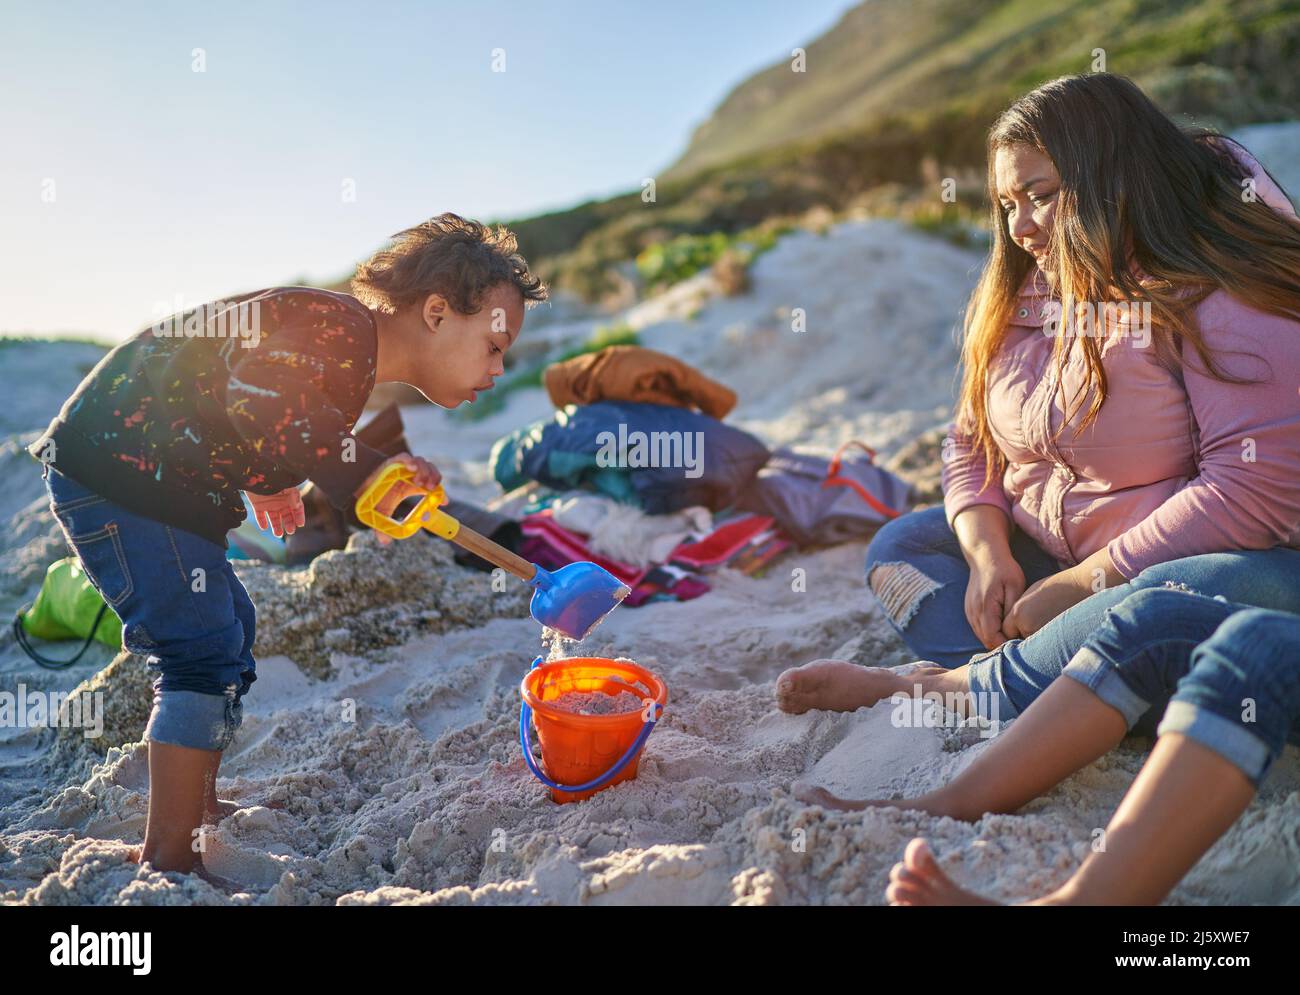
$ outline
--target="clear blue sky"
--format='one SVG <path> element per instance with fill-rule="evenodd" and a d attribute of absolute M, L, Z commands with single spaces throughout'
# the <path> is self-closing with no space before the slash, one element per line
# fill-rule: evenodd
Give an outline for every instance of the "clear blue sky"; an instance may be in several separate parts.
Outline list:
<path fill-rule="evenodd" d="M 264 2 L 256 3 L 45 3 L 8 5 L 0 38 L 0 238 L 0 332 L 89 333 L 117 340 L 153 321 L 164 303 L 189 305 L 258 286 L 335 279 L 394 232 L 446 209 L 481 218 L 518 217 L 637 187 L 680 155 L 691 133 L 736 83 L 829 28 L 853 0 L 714 0 L 507 2 Z M 492 72 L 493 49 L 505 51 L 505 72 Z M 356 202 L 342 200 L 343 179 L 355 181 Z M 206 72 L 192 71 L 195 48 L 204 49 Z"/>

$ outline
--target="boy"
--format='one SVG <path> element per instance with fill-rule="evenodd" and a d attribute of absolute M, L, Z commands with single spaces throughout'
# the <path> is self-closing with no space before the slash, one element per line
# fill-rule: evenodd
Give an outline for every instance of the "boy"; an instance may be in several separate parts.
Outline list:
<path fill-rule="evenodd" d="M 400 462 L 416 472 L 412 485 L 394 489 L 382 510 L 389 511 L 415 489 L 437 487 L 441 475 L 430 463 L 404 453 L 391 459 L 357 441 L 351 431 L 376 383 L 399 382 L 414 386 L 430 401 L 449 408 L 474 399 L 503 373 L 503 355 L 520 333 L 526 307 L 548 295 L 519 253 L 513 235 L 448 213 L 400 233 L 356 272 L 350 295 L 302 287 L 279 287 L 200 306 L 162 320 L 112 350 L 87 376 L 30 452 L 43 462 L 53 511 L 91 581 L 123 622 L 123 644 L 158 672 L 148 726 L 150 790 L 145 842 L 137 858 L 165 871 L 204 871 L 192 841 L 198 828 L 235 810 L 215 797 L 219 760 L 242 720 L 242 698 L 254 680 L 255 607 L 225 558 L 225 533 L 245 519 L 240 491 L 247 495 L 260 525 L 287 534 L 305 522 L 298 486 L 309 478 L 339 509 L 347 509 L 387 463 Z"/>

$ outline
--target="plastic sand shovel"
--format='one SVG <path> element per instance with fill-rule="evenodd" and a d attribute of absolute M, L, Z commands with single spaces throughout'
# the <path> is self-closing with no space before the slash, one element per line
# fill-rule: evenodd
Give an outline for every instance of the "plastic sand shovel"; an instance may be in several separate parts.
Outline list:
<path fill-rule="evenodd" d="M 414 472 L 400 464 L 390 464 L 356 501 L 356 514 L 364 524 L 393 538 L 405 539 L 424 529 L 452 542 L 502 568 L 535 588 L 530 605 L 530 613 L 536 621 L 572 639 L 581 640 L 630 593 L 630 589 L 602 567 L 590 562 L 575 562 L 552 572 L 529 562 L 482 535 L 464 526 L 438 507 L 448 501 L 443 487 L 425 492 L 413 510 L 399 521 L 379 511 L 378 506 L 396 482 L 414 480 Z"/>

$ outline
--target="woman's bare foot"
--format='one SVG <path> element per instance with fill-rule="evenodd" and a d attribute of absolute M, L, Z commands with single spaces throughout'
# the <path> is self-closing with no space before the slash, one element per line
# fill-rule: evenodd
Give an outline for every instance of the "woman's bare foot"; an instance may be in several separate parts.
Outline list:
<path fill-rule="evenodd" d="M 822 659 L 787 670 L 778 677 L 776 684 L 776 698 L 779 709 L 791 714 L 801 714 L 810 710 L 853 711 L 860 707 L 869 706 L 897 692 L 905 693 L 912 685 L 889 669 L 866 667 L 844 661 Z"/>
<path fill-rule="evenodd" d="M 998 904 L 958 887 L 939 868 L 925 840 L 921 838 L 914 838 L 908 844 L 902 861 L 894 866 L 890 874 L 890 883 L 886 890 L 886 901 L 891 905 L 939 906 L 962 905 L 994 905 Z"/>

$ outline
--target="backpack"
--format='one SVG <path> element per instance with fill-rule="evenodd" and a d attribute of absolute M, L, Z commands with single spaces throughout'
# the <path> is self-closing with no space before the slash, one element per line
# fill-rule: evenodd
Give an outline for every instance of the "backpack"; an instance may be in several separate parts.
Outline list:
<path fill-rule="evenodd" d="M 800 545 L 827 545 L 865 537 L 889 520 L 910 510 L 911 485 L 874 463 L 875 451 L 858 441 L 852 440 L 841 445 L 830 460 L 789 449 L 778 449 L 743 494 L 738 506 L 774 518 L 782 533 Z M 866 457 L 845 458 L 845 451 L 853 446 L 863 449 Z"/>
<path fill-rule="evenodd" d="M 61 669 L 77 662 L 95 639 L 114 649 L 120 649 L 122 644 L 122 624 L 87 578 L 77 558 L 72 556 L 57 561 L 48 568 L 39 593 L 30 608 L 18 611 L 13 623 L 15 639 L 26 654 L 39 664 L 50 669 Z M 78 652 L 69 660 L 55 660 L 43 656 L 32 647 L 28 636 L 44 640 L 83 639 L 83 644 Z"/>

